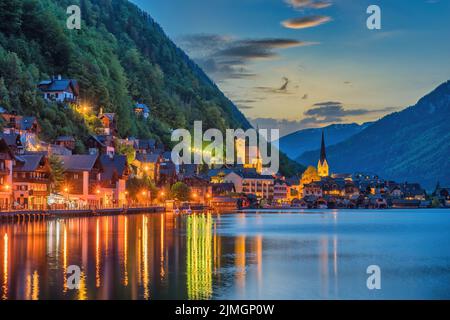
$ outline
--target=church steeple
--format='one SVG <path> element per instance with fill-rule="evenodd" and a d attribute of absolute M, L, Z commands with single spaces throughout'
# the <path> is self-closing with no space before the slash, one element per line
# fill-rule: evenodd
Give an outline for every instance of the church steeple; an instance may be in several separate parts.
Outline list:
<path fill-rule="evenodd" d="M 323 163 L 326 159 L 325 141 L 324 138 L 324 131 L 322 131 L 321 149 L 320 158 L 320 162 L 322 162 Z"/>
<path fill-rule="evenodd" d="M 329 168 L 326 157 L 326 152 L 324 135 L 324 131 L 322 131 L 321 147 L 320 158 L 318 162 L 318 175 L 321 177 L 325 177 L 329 176 Z"/>

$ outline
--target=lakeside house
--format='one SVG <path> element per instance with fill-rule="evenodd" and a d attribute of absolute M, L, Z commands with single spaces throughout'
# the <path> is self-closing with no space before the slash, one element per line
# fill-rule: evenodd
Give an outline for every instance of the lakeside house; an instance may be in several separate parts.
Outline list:
<path fill-rule="evenodd" d="M 14 153 L 9 147 L 5 139 L 0 137 L 0 209 L 6 209 L 10 207 L 11 203 L 13 182 L 12 178 L 13 164 L 15 157 Z"/>
<path fill-rule="evenodd" d="M 99 158 L 101 168 L 100 179 L 100 189 L 95 191 L 99 194 L 101 207 L 108 206 L 122 206 L 126 204 L 127 197 L 126 194 L 126 182 L 130 174 L 130 172 L 126 156 L 122 155 L 101 155 Z"/>
<path fill-rule="evenodd" d="M 275 180 L 273 176 L 267 175 L 262 175 L 255 172 L 257 171 L 233 171 L 224 176 L 223 181 L 226 182 L 230 182 L 234 184 L 236 192 L 246 194 L 251 194 L 255 195 L 258 199 L 273 199 L 274 188 L 274 184 Z"/>
<path fill-rule="evenodd" d="M 160 178 L 160 166 L 162 161 L 162 157 L 160 153 L 137 153 L 135 159 L 132 164 L 135 169 L 136 176 L 139 178 L 142 178 L 146 176 L 153 180 L 153 181 L 158 182 Z"/>
<path fill-rule="evenodd" d="M 50 177 L 50 168 L 48 158 L 44 153 L 33 153 L 31 154 L 26 154 L 15 157 L 13 168 L 13 198 L 16 206 L 26 209 L 45 209 L 47 204 L 47 197 L 49 193 Z"/>
<path fill-rule="evenodd" d="M 76 203 L 77 202 L 82 205 L 87 205 L 98 206 L 99 202 L 100 178 L 101 166 L 98 155 L 72 155 L 70 156 L 61 156 L 60 158 L 64 167 L 65 182 L 62 188 L 62 192 L 68 201 Z"/>

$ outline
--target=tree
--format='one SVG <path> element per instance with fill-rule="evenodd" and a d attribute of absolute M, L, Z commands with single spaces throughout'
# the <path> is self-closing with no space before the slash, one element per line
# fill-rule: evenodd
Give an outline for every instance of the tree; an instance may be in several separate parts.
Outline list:
<path fill-rule="evenodd" d="M 132 145 L 116 141 L 116 150 L 117 154 L 121 155 L 125 155 L 127 158 L 128 163 L 131 164 L 135 159 L 136 155 L 136 151 Z"/>
<path fill-rule="evenodd" d="M 141 195 L 143 191 L 148 192 L 152 195 L 152 197 L 156 196 L 157 192 L 157 188 L 153 182 L 148 176 L 144 176 L 144 177 L 140 179 L 135 177 L 129 179 L 127 182 L 126 188 L 131 199 L 135 200 L 139 200 L 140 196 Z"/>
<path fill-rule="evenodd" d="M 315 181 L 320 181 L 321 179 L 319 175 L 318 174 L 317 169 L 313 166 L 308 166 L 308 167 L 302 175 L 301 182 L 302 185 L 308 184 Z"/>
<path fill-rule="evenodd" d="M 188 201 L 190 198 L 190 190 L 189 186 L 182 182 L 178 182 L 174 184 L 171 189 L 171 194 L 174 199 L 182 201 Z"/>
<path fill-rule="evenodd" d="M 50 170 L 50 188 L 51 192 L 57 192 L 60 190 L 61 186 L 65 179 L 64 174 L 65 172 L 62 160 L 57 156 L 52 154 L 49 158 Z"/>

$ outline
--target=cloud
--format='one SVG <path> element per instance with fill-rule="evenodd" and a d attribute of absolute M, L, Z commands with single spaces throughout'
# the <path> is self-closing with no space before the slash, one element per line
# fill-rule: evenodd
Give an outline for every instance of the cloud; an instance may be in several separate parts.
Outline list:
<path fill-rule="evenodd" d="M 315 43 L 283 38 L 245 39 L 238 39 L 228 36 L 209 34 L 196 34 L 181 37 L 178 42 L 181 47 L 210 75 L 217 81 L 228 79 L 237 79 L 253 77 L 256 75 L 249 70 L 248 66 L 252 61 L 264 59 L 272 59 L 278 56 L 278 50 L 311 45 Z"/>
<path fill-rule="evenodd" d="M 280 136 L 283 136 L 301 129 L 321 127 L 336 123 L 347 123 L 358 122 L 357 116 L 374 114 L 374 115 L 390 113 L 398 109 L 389 107 L 376 109 L 346 109 L 340 102 L 331 101 L 325 102 L 317 103 L 303 113 L 303 118 L 298 120 L 267 118 L 254 118 L 249 120 L 255 127 L 257 124 L 260 128 L 275 129 L 280 129 Z"/>
<path fill-rule="evenodd" d="M 345 109 L 341 102 L 331 101 L 314 104 L 310 109 L 306 110 L 303 114 L 305 117 L 298 122 L 302 125 L 309 126 L 323 124 L 340 123 L 346 121 L 347 117 L 352 117 L 365 115 L 372 114 L 378 114 L 391 112 L 397 109 L 389 107 L 378 109 Z"/>
<path fill-rule="evenodd" d="M 332 5 L 332 1 L 322 1 L 302 0 L 285 0 L 286 4 L 287 3 L 294 8 L 299 9 L 307 8 L 320 9 L 328 7 Z"/>
<path fill-rule="evenodd" d="M 270 94 L 291 94 L 291 91 L 289 91 L 289 85 L 291 82 L 289 78 L 283 76 L 282 81 L 283 82 L 280 87 L 274 87 L 260 86 L 254 87 L 254 89 Z"/>
<path fill-rule="evenodd" d="M 301 29 L 314 27 L 325 23 L 331 21 L 331 18 L 327 16 L 320 16 L 317 15 L 313 16 L 308 16 L 290 19 L 282 21 L 281 23 L 285 28 L 296 29 Z"/>

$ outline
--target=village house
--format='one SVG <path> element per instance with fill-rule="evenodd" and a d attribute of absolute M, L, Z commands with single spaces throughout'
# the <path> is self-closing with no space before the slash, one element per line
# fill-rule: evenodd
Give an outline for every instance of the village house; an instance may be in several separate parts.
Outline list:
<path fill-rule="evenodd" d="M 426 198 L 426 191 L 417 183 L 403 183 L 401 184 L 396 184 L 391 186 L 389 190 L 391 197 L 397 199 L 401 198 L 407 200 L 415 200 L 424 201 Z"/>
<path fill-rule="evenodd" d="M 12 193 L 13 182 L 12 178 L 13 174 L 13 163 L 15 156 L 11 149 L 8 146 L 7 142 L 2 138 L 0 138 L 0 209 L 7 209 L 11 207 Z"/>
<path fill-rule="evenodd" d="M 118 134 L 117 123 L 117 118 L 115 113 L 104 113 L 101 109 L 98 117 L 102 124 L 104 135 L 108 135 L 115 136 Z"/>
<path fill-rule="evenodd" d="M 89 150 L 89 154 L 93 155 L 98 154 L 103 154 L 114 155 L 115 153 L 115 149 L 114 140 L 113 136 L 109 135 L 92 135 L 88 138 L 87 142 L 87 146 Z"/>
<path fill-rule="evenodd" d="M 11 134 L 15 133 L 17 134 L 24 135 L 28 134 L 37 135 L 40 133 L 41 129 L 35 116 L 23 116 L 17 115 L 13 113 L 2 113 L 1 115 L 4 122 L 4 127 L 3 132 L 7 134 Z"/>
<path fill-rule="evenodd" d="M 137 117 L 142 117 L 145 119 L 147 119 L 150 115 L 150 109 L 146 104 L 140 103 L 138 103 L 134 105 L 133 110 Z"/>
<path fill-rule="evenodd" d="M 48 158 L 45 153 L 39 152 L 41 153 L 23 154 L 25 155 L 16 156 L 13 167 L 13 196 L 15 204 L 15 207 L 27 209 L 46 209 L 47 197 L 49 193 L 49 186 L 50 168 Z"/>
<path fill-rule="evenodd" d="M 44 99 L 48 101 L 65 102 L 77 102 L 79 94 L 79 86 L 76 80 L 72 79 L 64 79 L 59 75 L 49 80 L 41 81 L 38 85 L 39 90 L 42 92 Z"/>
<path fill-rule="evenodd" d="M 72 155 L 72 151 L 63 146 L 55 144 L 51 144 L 43 142 L 41 142 L 40 145 L 40 150 L 42 150 L 46 151 L 49 156 L 51 155 L 64 156 Z"/>
<path fill-rule="evenodd" d="M 265 199 L 272 200 L 274 193 L 274 178 L 269 175 L 260 175 L 253 171 L 234 171 L 229 173 L 224 177 L 223 182 L 232 182 L 235 186 L 236 192 L 241 193 L 247 194 L 251 194 L 255 195 L 259 199 Z"/>
<path fill-rule="evenodd" d="M 128 179 L 130 172 L 126 156 L 122 155 L 101 155 L 99 158 L 101 168 L 100 179 L 100 188 L 95 191 L 98 194 L 101 207 L 118 206 L 116 205 L 122 206 L 126 204 L 127 197 L 126 192 L 126 182 Z"/>
<path fill-rule="evenodd" d="M 6 143 L 10 149 L 14 154 L 23 154 L 24 152 L 24 146 L 23 146 L 20 134 L 16 133 L 0 133 L 0 138 L 4 139 Z"/>
<path fill-rule="evenodd" d="M 175 183 L 177 179 L 176 167 L 171 158 L 171 153 L 170 151 L 166 151 L 161 154 L 161 160 L 159 168 L 159 185 L 171 185 Z"/>
<path fill-rule="evenodd" d="M 60 136 L 55 140 L 55 144 L 61 146 L 62 146 L 72 151 L 75 149 L 75 138 L 72 136 Z"/>
<path fill-rule="evenodd" d="M 135 170 L 135 174 L 137 178 L 142 178 L 146 176 L 148 177 L 156 183 L 158 183 L 160 178 L 160 166 L 162 159 L 161 153 L 137 153 L 135 159 L 132 164 Z"/>
<path fill-rule="evenodd" d="M 191 193 L 191 200 L 198 203 L 207 204 L 210 199 L 211 201 L 212 195 L 212 186 L 209 181 L 209 180 L 203 177 L 196 175 L 191 175 L 193 176 L 186 177 L 182 180 L 185 184 L 189 186 Z"/>
<path fill-rule="evenodd" d="M 154 139 L 138 139 L 134 140 L 134 150 L 135 148 L 137 154 L 141 154 L 152 153 L 156 151 L 156 140 Z"/>
<path fill-rule="evenodd" d="M 438 201 L 445 207 L 450 207 L 450 187 L 440 187 L 440 185 L 438 184 L 433 194 L 433 196 L 437 197 Z"/>
<path fill-rule="evenodd" d="M 89 205 L 92 206 L 99 206 L 100 202 L 100 198 L 101 186 L 100 182 L 101 166 L 98 155 L 73 155 L 69 156 L 60 156 L 65 172 L 65 182 L 61 190 L 67 201 L 73 206 L 77 207 Z"/>
<path fill-rule="evenodd" d="M 290 185 L 284 180 L 277 179 L 274 184 L 273 191 L 273 200 L 278 203 L 284 203 L 289 202 L 289 197 L 288 195 L 290 191 Z"/>
<path fill-rule="evenodd" d="M 316 181 L 315 181 L 308 184 L 305 184 L 303 187 L 303 198 L 310 197 L 314 197 L 319 198 L 323 196 L 322 187 L 320 183 Z"/>

